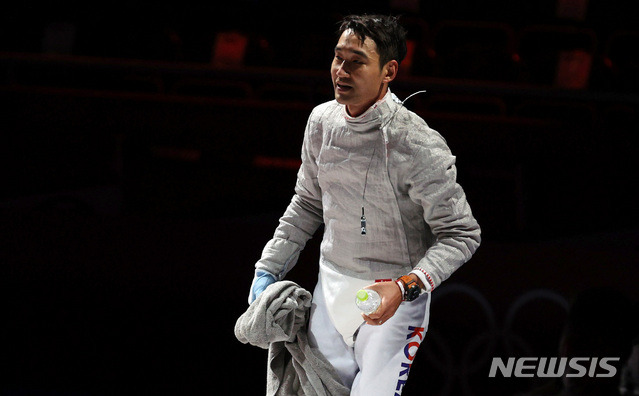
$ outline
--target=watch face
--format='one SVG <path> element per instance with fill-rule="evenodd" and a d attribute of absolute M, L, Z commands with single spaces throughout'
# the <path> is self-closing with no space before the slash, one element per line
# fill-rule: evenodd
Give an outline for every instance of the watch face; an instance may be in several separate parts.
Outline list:
<path fill-rule="evenodd" d="M 415 286 L 410 287 L 407 293 L 407 301 L 412 301 L 414 300 L 420 295 L 421 291 L 419 286 L 417 285 L 413 285 Z"/>

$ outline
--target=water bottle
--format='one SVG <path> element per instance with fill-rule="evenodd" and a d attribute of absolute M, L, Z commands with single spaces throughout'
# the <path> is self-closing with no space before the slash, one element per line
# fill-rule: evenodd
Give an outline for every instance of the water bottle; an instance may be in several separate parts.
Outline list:
<path fill-rule="evenodd" d="M 356 297 L 356 303 L 359 308 L 364 314 L 369 315 L 375 312 L 379 307 L 381 302 L 381 298 L 377 292 L 373 290 L 367 289 L 362 289 L 357 292 Z"/>

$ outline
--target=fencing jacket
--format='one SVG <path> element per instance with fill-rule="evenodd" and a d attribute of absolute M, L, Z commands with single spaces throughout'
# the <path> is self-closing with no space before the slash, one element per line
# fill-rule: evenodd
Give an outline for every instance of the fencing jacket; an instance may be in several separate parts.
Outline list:
<path fill-rule="evenodd" d="M 325 225 L 320 255 L 320 270 L 334 275 L 333 279 L 345 278 L 361 284 L 379 279 L 392 279 L 413 272 L 421 278 L 428 291 L 432 291 L 472 256 L 480 242 L 480 228 L 473 216 L 462 188 L 456 181 L 455 159 L 442 136 L 426 124 L 423 119 L 407 109 L 390 91 L 358 118 L 349 116 L 344 105 L 334 100 L 317 106 L 308 119 L 302 149 L 302 164 L 298 172 L 295 193 L 272 238 L 266 245 L 255 268 L 267 271 L 282 279 L 294 266 L 302 249 L 321 224 Z M 338 290 L 350 283 L 346 280 L 343 285 L 333 285 Z"/>

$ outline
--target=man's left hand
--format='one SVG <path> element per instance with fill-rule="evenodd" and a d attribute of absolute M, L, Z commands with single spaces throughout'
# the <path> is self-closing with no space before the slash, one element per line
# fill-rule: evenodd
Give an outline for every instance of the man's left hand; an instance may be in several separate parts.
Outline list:
<path fill-rule="evenodd" d="M 403 297 L 400 289 L 396 282 L 392 281 L 388 281 L 384 282 L 378 282 L 364 288 L 374 290 L 381 296 L 381 302 L 379 308 L 374 312 L 369 315 L 361 314 L 368 325 L 381 325 L 393 316 L 398 308 L 403 299 Z"/>

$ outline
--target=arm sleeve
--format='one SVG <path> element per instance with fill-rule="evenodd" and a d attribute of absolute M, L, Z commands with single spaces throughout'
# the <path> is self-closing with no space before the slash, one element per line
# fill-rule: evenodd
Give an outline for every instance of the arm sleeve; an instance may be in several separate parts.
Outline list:
<path fill-rule="evenodd" d="M 422 206 L 424 219 L 436 239 L 412 272 L 419 276 L 429 292 L 438 286 L 463 264 L 468 261 L 477 249 L 481 241 L 479 225 L 473 216 L 464 191 L 456 181 L 455 159 L 442 137 L 435 132 L 422 147 L 414 158 L 414 163 L 409 179 L 409 195 L 413 201 Z"/>
<path fill-rule="evenodd" d="M 282 217 L 272 239 L 264 247 L 261 257 L 255 266 L 257 270 L 267 271 L 276 276 L 279 281 L 294 267 L 305 244 L 314 234 L 323 222 L 323 213 L 321 199 L 321 193 L 317 177 L 317 158 L 322 139 L 321 131 L 312 120 L 312 113 L 305 130 L 301 156 L 302 163 L 298 172 L 294 195 L 291 201 Z"/>

